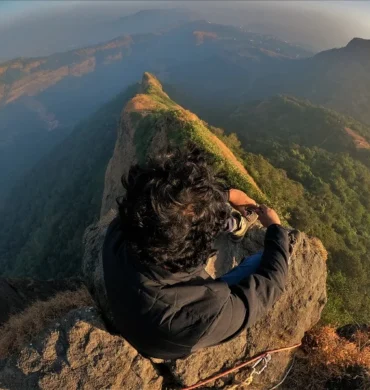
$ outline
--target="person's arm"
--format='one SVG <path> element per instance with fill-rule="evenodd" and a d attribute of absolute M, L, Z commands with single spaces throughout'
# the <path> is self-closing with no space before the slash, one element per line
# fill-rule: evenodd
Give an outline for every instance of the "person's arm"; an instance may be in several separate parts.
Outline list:
<path fill-rule="evenodd" d="M 289 246 L 288 233 L 280 224 L 279 218 L 275 212 L 264 205 L 256 212 L 259 213 L 260 220 L 267 228 L 265 239 L 265 245 L 260 266 L 256 273 L 244 279 L 237 285 L 230 286 L 230 294 L 218 316 L 208 330 L 207 334 L 201 339 L 200 343 L 202 347 L 218 344 L 234 337 L 243 329 L 251 326 L 263 316 L 269 310 L 282 294 L 286 283 L 288 271 Z"/>
<path fill-rule="evenodd" d="M 280 297 L 284 290 L 288 274 L 289 244 L 288 233 L 280 224 L 271 224 L 267 230 L 265 238 L 265 248 L 262 257 L 261 265 L 256 273 L 243 280 L 237 285 L 230 287 L 233 297 L 230 299 L 242 299 L 245 304 L 247 311 L 245 322 L 245 326 L 250 327 L 263 316 L 273 305 Z"/>
<path fill-rule="evenodd" d="M 243 215 L 246 213 L 245 208 L 250 207 L 255 207 L 257 202 L 242 191 L 237 189 L 229 189 L 226 193 L 226 197 L 228 202 Z"/>
<path fill-rule="evenodd" d="M 256 201 L 248 196 L 247 194 L 240 190 L 231 188 L 233 189 L 228 189 L 229 195 L 229 202 L 233 204 L 234 205 L 255 206 L 256 205 Z"/>

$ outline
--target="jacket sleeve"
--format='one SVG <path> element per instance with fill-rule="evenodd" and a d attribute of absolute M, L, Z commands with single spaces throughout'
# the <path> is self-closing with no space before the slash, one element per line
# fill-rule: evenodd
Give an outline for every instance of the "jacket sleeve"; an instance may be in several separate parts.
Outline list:
<path fill-rule="evenodd" d="M 203 336 L 196 348 L 218 344 L 228 340 L 236 336 L 243 328 L 251 326 L 263 316 L 269 310 L 282 294 L 286 283 L 288 271 L 289 247 L 288 233 L 284 228 L 279 225 L 271 225 L 267 230 L 265 238 L 264 250 L 260 267 L 255 274 L 249 276 L 236 285 L 230 286 L 230 294 L 217 317 L 209 328 L 207 333 Z"/>

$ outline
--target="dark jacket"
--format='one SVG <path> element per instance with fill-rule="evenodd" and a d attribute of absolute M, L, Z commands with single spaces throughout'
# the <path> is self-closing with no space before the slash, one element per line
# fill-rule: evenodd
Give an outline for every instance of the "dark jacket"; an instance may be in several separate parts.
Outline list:
<path fill-rule="evenodd" d="M 278 225 L 272 225 L 267 229 L 261 266 L 255 274 L 243 280 L 240 284 L 229 287 L 224 281 L 211 279 L 202 266 L 188 273 L 171 273 L 157 266 L 148 266 L 141 263 L 135 254 L 129 252 L 116 218 L 109 227 L 104 244 L 103 255 L 104 276 L 110 309 L 113 315 L 115 329 L 143 355 L 165 359 L 172 359 L 184 357 L 201 348 L 218 344 L 235 337 L 243 328 L 251 326 L 269 309 L 280 296 L 285 286 L 288 268 L 289 247 L 287 231 Z"/>

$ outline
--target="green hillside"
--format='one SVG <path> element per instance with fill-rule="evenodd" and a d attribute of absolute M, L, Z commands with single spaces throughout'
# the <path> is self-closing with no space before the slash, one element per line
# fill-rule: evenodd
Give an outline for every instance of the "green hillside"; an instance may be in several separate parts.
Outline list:
<path fill-rule="evenodd" d="M 230 150 L 221 139 L 216 136 L 209 125 L 194 114 L 186 110 L 170 99 L 168 95 L 163 91 L 162 86 L 153 75 L 145 72 L 142 84 L 142 92 L 129 102 L 125 109 L 126 114 L 129 114 L 135 133 L 134 141 L 138 160 L 143 161 L 147 156 L 152 140 L 157 133 L 164 129 L 168 138 L 173 146 L 182 146 L 190 141 L 195 143 L 210 154 L 218 166 L 225 174 L 230 184 L 242 189 L 261 201 L 267 200 L 241 162 Z"/>
<path fill-rule="evenodd" d="M 77 125 L 72 133 L 45 157 L 28 173 L 13 190 L 7 201 L 7 206 L 0 214 L 2 224 L 0 230 L 0 270 L 3 275 L 25 276 L 43 279 L 65 277 L 75 275 L 79 268 L 83 251 L 82 244 L 82 236 L 86 227 L 99 217 L 106 165 L 111 157 L 116 137 L 116 132 L 122 107 L 137 92 L 137 86 L 132 86 L 97 111 L 93 116 Z"/>
<path fill-rule="evenodd" d="M 232 117 L 229 129 L 238 133 L 242 146 L 247 150 L 260 156 L 248 155 L 245 160 L 246 166 L 261 188 L 268 196 L 272 202 L 281 206 L 290 224 L 320 238 L 329 252 L 330 286 L 330 299 L 325 313 L 327 321 L 344 323 L 357 322 L 370 322 L 370 219 L 369 215 L 370 203 L 370 172 L 368 140 L 370 135 L 370 128 L 338 113 L 313 105 L 309 102 L 287 97 L 277 97 L 261 102 L 255 102 L 239 108 Z M 288 178 L 300 185 L 293 188 L 273 172 L 270 164 L 285 171 Z M 358 137 L 363 140 L 358 144 Z"/>
<path fill-rule="evenodd" d="M 370 125 L 370 39 L 353 38 L 345 47 L 324 51 L 310 58 L 299 61 L 291 61 L 279 67 L 271 68 L 255 82 L 251 89 L 247 92 L 248 98 L 267 97 L 278 94 L 289 94 L 299 97 L 306 98 L 318 104 L 322 104 L 328 107 L 349 115 Z"/>
<path fill-rule="evenodd" d="M 284 143 L 288 142 L 310 147 L 317 146 L 330 152 L 346 152 L 363 161 L 370 162 L 370 126 L 365 125 L 352 118 L 321 106 L 314 105 L 310 102 L 287 96 L 277 96 L 267 100 L 251 102 L 242 106 L 232 114 L 233 123 L 242 123 L 247 120 L 248 126 L 248 136 L 259 137 L 271 136 L 272 133 L 275 140 Z"/>

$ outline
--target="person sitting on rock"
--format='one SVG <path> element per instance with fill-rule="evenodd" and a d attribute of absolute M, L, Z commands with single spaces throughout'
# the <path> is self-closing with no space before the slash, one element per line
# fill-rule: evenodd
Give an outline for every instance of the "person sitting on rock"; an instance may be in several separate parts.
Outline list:
<path fill-rule="evenodd" d="M 237 336 L 243 329 L 252 325 L 266 313 L 283 292 L 287 277 L 290 252 L 290 240 L 288 231 L 282 227 L 276 211 L 264 205 L 258 207 L 255 201 L 238 189 L 226 190 L 223 179 L 215 171 L 208 155 L 195 147 L 182 152 L 176 150 L 150 160 L 143 166 L 132 166 L 124 183 L 126 194 L 119 202 L 119 214 L 110 224 L 105 237 L 102 255 L 105 287 L 113 329 L 121 335 L 144 356 L 169 360 L 184 357 L 202 348 L 223 343 Z M 234 241 L 240 240 L 257 217 L 266 229 L 264 251 L 242 261 L 240 265 L 218 279 L 210 278 L 205 269 L 208 259 L 214 255 L 214 243 L 217 236 L 226 229 Z M 245 208 L 252 208 L 254 212 L 247 212 Z"/>

